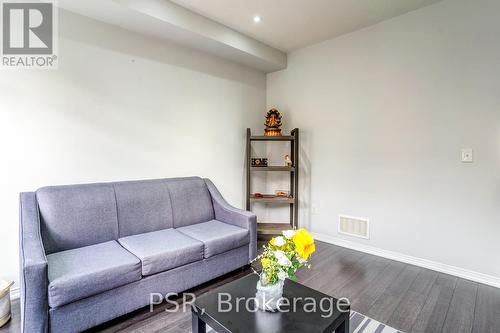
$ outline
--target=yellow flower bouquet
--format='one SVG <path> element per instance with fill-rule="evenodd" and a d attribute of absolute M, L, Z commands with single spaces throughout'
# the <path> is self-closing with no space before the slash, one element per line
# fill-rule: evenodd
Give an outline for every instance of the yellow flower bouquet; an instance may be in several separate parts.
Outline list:
<path fill-rule="evenodd" d="M 257 287 L 257 298 L 259 302 L 266 302 L 266 295 L 268 300 L 271 299 L 270 305 L 266 304 L 267 308 L 261 306 L 263 309 L 272 310 L 279 306 L 278 301 L 282 294 L 283 283 L 285 279 L 296 280 L 296 273 L 299 268 L 303 266 L 311 267 L 308 263 L 311 254 L 315 252 L 315 244 L 313 236 L 303 228 L 296 230 L 289 230 L 283 231 L 281 236 L 274 237 L 265 245 L 262 253 L 251 262 L 261 261 L 262 269 Z"/>

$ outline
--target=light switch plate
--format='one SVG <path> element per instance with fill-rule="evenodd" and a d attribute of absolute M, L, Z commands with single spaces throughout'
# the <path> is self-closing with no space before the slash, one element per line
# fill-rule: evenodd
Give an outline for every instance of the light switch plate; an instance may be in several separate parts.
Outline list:
<path fill-rule="evenodd" d="M 471 148 L 465 148 L 461 150 L 461 161 L 465 163 L 472 163 L 473 161 L 473 149 Z"/>

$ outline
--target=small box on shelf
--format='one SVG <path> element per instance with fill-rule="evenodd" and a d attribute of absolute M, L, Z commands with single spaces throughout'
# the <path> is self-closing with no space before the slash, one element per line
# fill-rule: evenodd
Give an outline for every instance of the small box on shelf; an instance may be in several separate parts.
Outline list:
<path fill-rule="evenodd" d="M 251 166 L 254 167 L 267 167 L 268 165 L 268 159 L 266 158 L 251 158 Z"/>

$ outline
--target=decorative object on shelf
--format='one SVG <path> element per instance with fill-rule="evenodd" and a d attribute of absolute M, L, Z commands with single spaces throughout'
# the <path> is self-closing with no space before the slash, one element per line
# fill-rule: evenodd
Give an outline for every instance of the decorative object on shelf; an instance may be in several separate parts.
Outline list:
<path fill-rule="evenodd" d="M 277 109 L 273 108 L 267 112 L 265 124 L 266 128 L 265 129 L 265 136 L 281 136 L 281 130 L 280 128 L 282 124 L 281 119 L 282 117 L 280 113 Z"/>
<path fill-rule="evenodd" d="M 293 165 L 292 159 L 291 161 L 289 154 L 285 155 L 285 165 L 289 167 L 292 167 Z"/>
<path fill-rule="evenodd" d="M 251 166 L 254 167 L 267 167 L 268 165 L 268 158 L 251 158 Z"/>
<path fill-rule="evenodd" d="M 0 328 L 4 325 L 10 320 L 11 316 L 10 291 L 10 289 L 13 284 L 13 282 L 8 282 L 4 280 L 0 280 Z"/>
<path fill-rule="evenodd" d="M 276 197 L 288 197 L 290 196 L 290 192 L 285 190 L 276 190 L 275 193 Z"/>
<path fill-rule="evenodd" d="M 260 194 L 251 194 L 250 197 L 250 201 L 253 202 L 257 202 L 273 204 L 293 204 L 295 200 L 292 196 L 278 196 L 274 194 L 262 194 L 258 193 Z M 282 226 L 287 226 L 287 224 L 281 223 Z M 285 229 L 286 228 L 281 228 L 281 230 Z"/>
<path fill-rule="evenodd" d="M 258 192 L 255 192 L 253 195 L 253 197 L 258 198 L 262 198 L 263 196 L 263 194 Z"/>
<path fill-rule="evenodd" d="M 281 236 L 274 237 L 264 247 L 263 253 L 256 257 L 252 262 L 260 261 L 262 266 L 262 270 L 260 274 L 254 271 L 260 278 L 257 284 L 256 302 L 258 307 L 262 310 L 267 311 L 275 311 L 280 305 L 280 301 L 282 297 L 284 281 L 286 278 L 296 281 L 296 273 L 299 268 L 303 266 L 310 268 L 308 260 L 315 251 L 315 244 L 314 239 L 304 228 L 297 230 L 289 230 L 283 231 Z"/>

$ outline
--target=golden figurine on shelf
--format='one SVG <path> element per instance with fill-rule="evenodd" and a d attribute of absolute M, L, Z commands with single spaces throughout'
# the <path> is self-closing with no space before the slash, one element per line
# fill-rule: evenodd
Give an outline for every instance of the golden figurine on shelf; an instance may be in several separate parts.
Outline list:
<path fill-rule="evenodd" d="M 273 108 L 267 112 L 265 126 L 266 126 L 265 131 L 265 136 L 281 136 L 281 128 L 280 130 L 281 124 L 282 126 L 281 119 L 282 117 L 280 113 L 277 109 Z"/>

